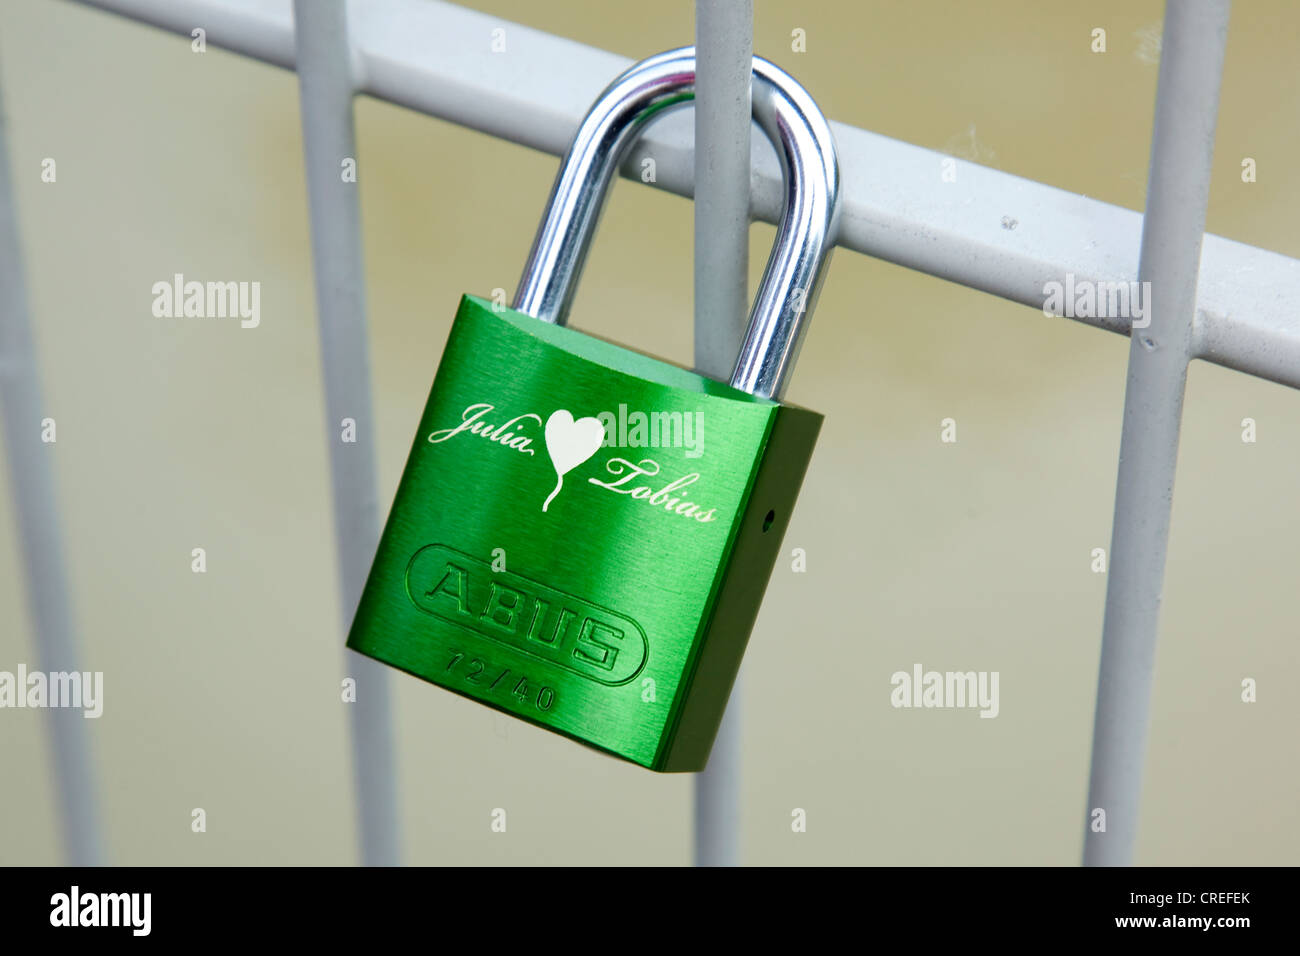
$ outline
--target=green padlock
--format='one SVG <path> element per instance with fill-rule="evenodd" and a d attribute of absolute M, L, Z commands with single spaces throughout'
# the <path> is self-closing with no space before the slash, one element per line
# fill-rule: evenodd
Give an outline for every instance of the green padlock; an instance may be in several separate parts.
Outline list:
<path fill-rule="evenodd" d="M 753 114 L 776 147 L 783 171 L 786 206 L 732 382 L 720 382 L 563 327 L 576 281 L 614 169 L 648 119 L 694 97 L 694 49 L 685 47 L 639 62 L 608 87 L 585 118 L 561 167 L 512 310 L 467 295 L 461 302 L 348 639 L 348 647 L 463 695 L 657 771 L 700 771 L 705 765 L 820 427 L 821 415 L 779 402 L 835 234 L 839 175 L 829 126 L 807 93 L 775 65 L 754 58 Z"/>

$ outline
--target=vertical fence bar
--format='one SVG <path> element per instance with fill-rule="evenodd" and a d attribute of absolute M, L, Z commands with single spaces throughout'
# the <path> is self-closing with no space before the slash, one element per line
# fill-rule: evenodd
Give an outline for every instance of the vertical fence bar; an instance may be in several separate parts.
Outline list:
<path fill-rule="evenodd" d="M 342 618 L 346 629 L 355 611 L 378 539 L 377 487 L 357 178 L 344 176 L 344 162 L 356 159 L 353 113 L 354 82 L 344 0 L 294 0 L 295 37 L 321 346 Z M 362 858 L 364 865 L 393 865 L 399 861 L 396 788 L 387 671 L 382 665 L 346 650 L 348 674 L 356 680 L 356 702 L 350 705 L 353 766 Z M 341 441 L 343 419 L 355 420 L 355 443 Z"/>
<path fill-rule="evenodd" d="M 1149 719 L 1149 708 L 1183 399 L 1192 341 L 1198 273 L 1211 174 L 1213 147 L 1229 11 L 1229 0 L 1167 0 L 1139 269 L 1139 281 L 1150 283 L 1146 305 L 1150 326 L 1132 330 L 1096 709 L 1084 857 L 1084 865 L 1129 865 L 1133 856 Z M 1094 810 L 1105 810 L 1106 831 L 1093 830 Z"/>
<path fill-rule="evenodd" d="M 29 606 L 35 638 L 38 669 L 45 672 L 80 671 L 70 601 L 62 553 L 62 535 L 55 497 L 53 473 L 50 458 L 56 446 L 41 441 L 42 419 L 50 416 L 42 401 L 41 385 L 29 313 L 16 204 L 12 188 L 6 118 L 0 99 L 0 404 L 3 408 L 5 448 L 25 570 Z M 99 865 L 102 861 L 93 770 L 87 736 L 87 724 L 80 709 L 53 707 L 46 709 L 64 855 L 71 865 Z"/>
<path fill-rule="evenodd" d="M 747 288 L 751 156 L 751 84 L 753 49 L 753 0 L 696 0 L 696 94 L 694 110 L 695 134 L 694 306 L 695 366 L 701 373 L 728 381 L 742 342 L 749 308 Z M 695 780 L 695 862 L 697 866 L 734 866 L 739 862 L 741 721 L 742 679 L 738 674 L 707 768 Z"/>

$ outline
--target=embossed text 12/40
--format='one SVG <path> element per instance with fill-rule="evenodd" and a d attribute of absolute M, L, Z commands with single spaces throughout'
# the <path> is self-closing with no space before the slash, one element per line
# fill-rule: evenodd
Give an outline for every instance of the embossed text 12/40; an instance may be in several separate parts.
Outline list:
<path fill-rule="evenodd" d="M 543 685 L 530 685 L 526 677 L 507 668 L 490 667 L 482 658 L 468 657 L 464 652 L 454 651 L 444 671 L 462 678 L 466 683 L 500 694 L 509 694 L 522 703 L 530 702 L 543 712 L 550 710 L 554 703 L 555 693 L 553 688 Z"/>

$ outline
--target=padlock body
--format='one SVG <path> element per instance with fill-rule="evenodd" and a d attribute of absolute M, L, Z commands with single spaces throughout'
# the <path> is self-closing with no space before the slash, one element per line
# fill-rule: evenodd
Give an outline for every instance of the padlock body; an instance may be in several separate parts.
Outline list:
<path fill-rule="evenodd" d="M 657 771 L 698 771 L 704 768 L 822 421 L 816 413 L 748 395 L 716 381 L 580 333 L 465 296 L 452 328 L 348 638 L 348 647 L 463 695 Z"/>

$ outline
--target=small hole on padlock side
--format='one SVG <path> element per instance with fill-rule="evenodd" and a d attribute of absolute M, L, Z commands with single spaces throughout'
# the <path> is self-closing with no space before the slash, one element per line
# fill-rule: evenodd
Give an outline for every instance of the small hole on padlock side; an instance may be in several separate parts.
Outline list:
<path fill-rule="evenodd" d="M 774 510 L 769 510 L 765 517 L 763 523 L 762 530 L 765 534 L 770 529 L 775 519 L 775 514 Z"/>

